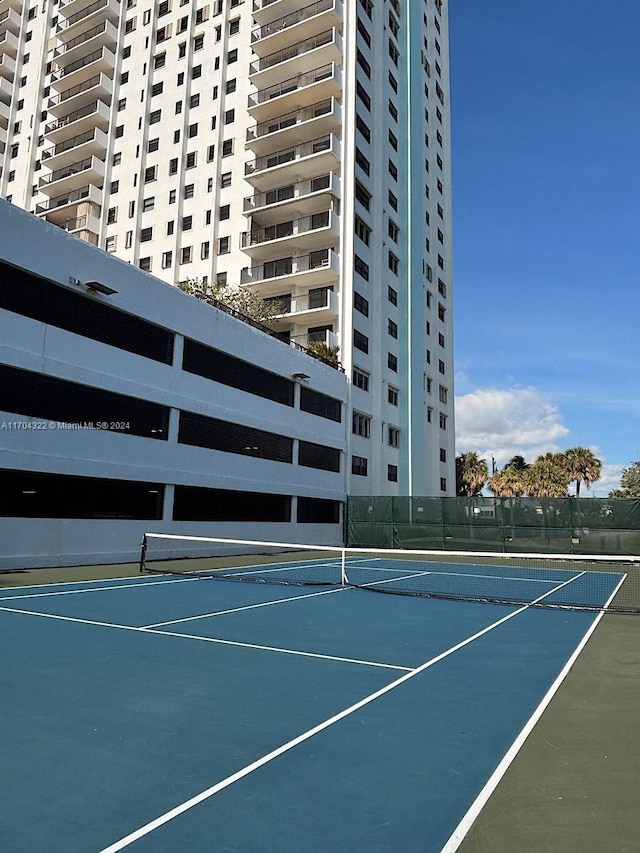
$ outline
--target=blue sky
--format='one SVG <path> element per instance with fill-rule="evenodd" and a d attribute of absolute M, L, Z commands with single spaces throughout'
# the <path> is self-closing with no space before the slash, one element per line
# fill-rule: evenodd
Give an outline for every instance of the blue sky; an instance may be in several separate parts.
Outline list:
<path fill-rule="evenodd" d="M 502 463 L 517 451 L 531 459 L 541 452 L 582 445 L 593 448 L 605 464 L 605 473 L 593 492 L 602 497 L 619 482 L 620 469 L 640 456 L 640 0 L 559 0 L 547 5 L 519 0 L 449 0 L 451 54 L 457 451 L 475 450 Z"/>

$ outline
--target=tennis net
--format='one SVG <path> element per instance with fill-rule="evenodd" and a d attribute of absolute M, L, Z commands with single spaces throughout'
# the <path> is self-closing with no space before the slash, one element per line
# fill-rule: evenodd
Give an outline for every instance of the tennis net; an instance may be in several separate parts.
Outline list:
<path fill-rule="evenodd" d="M 365 549 L 153 533 L 143 536 L 139 571 L 180 574 L 195 578 L 211 578 L 251 583 L 268 583 L 299 586 L 343 586 L 383 593 L 445 599 L 580 610 L 640 613 L 640 556 L 510 554 L 487 552 Z"/>

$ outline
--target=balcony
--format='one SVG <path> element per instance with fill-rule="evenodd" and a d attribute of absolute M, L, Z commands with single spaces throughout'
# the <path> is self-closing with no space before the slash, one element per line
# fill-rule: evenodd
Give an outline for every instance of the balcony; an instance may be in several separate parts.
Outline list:
<path fill-rule="evenodd" d="M 116 59 L 115 54 L 103 46 L 96 50 L 67 64 L 51 75 L 51 88 L 56 91 L 61 92 L 80 85 L 101 73 L 109 77 L 113 76 Z"/>
<path fill-rule="evenodd" d="M 331 210 L 325 210 L 311 215 L 272 224 L 265 227 L 255 227 L 241 235 L 241 247 L 251 257 L 260 260 L 265 260 L 280 252 L 293 251 L 312 252 L 321 248 L 326 248 L 327 243 L 336 243 L 339 238 L 339 217 Z"/>
<path fill-rule="evenodd" d="M 276 315 L 274 319 L 290 319 L 306 325 L 328 324 L 337 318 L 339 307 L 338 297 L 331 287 L 320 287 L 301 294 L 280 297 L 282 309 L 282 313 Z M 277 300 L 279 296 L 273 296 L 273 300 Z"/>
<path fill-rule="evenodd" d="M 47 106 L 48 112 L 57 117 L 62 117 L 81 109 L 97 99 L 110 102 L 113 86 L 113 80 L 101 73 L 67 89 L 49 99 Z"/>
<path fill-rule="evenodd" d="M 0 54 L 0 76 L 12 83 L 15 77 L 16 62 L 9 54 Z"/>
<path fill-rule="evenodd" d="M 251 33 L 251 41 L 254 51 L 260 55 L 274 51 L 297 40 L 303 40 L 330 27 L 341 27 L 343 19 L 343 0 L 322 0 L 300 7 L 299 0 L 275 0 L 275 2 L 253 2 L 253 17 L 257 25 Z"/>
<path fill-rule="evenodd" d="M 264 226 L 274 223 L 286 216 L 296 219 L 325 209 L 333 204 L 327 196 L 339 197 L 340 183 L 338 176 L 334 174 L 327 174 L 272 189 L 245 198 L 243 204 L 243 212 L 254 217 L 251 223 Z"/>
<path fill-rule="evenodd" d="M 11 32 L 6 30 L 0 34 L 0 52 L 4 55 L 10 56 L 15 60 L 17 56 L 19 47 L 19 39 Z"/>
<path fill-rule="evenodd" d="M 255 125 L 247 129 L 247 147 L 251 148 L 258 157 L 280 150 L 287 146 L 296 146 L 323 135 L 332 134 L 338 135 L 341 128 L 342 118 L 342 109 L 340 104 L 333 98 L 273 118 Z"/>
<path fill-rule="evenodd" d="M 7 129 L 10 115 L 10 106 L 1 101 L 0 102 L 0 128 Z"/>
<path fill-rule="evenodd" d="M 95 215 L 89 213 L 60 222 L 52 222 L 57 226 L 66 231 L 93 245 L 97 246 L 98 242 L 100 227 L 100 219 Z"/>
<path fill-rule="evenodd" d="M 259 286 L 259 292 L 263 297 L 279 293 L 288 288 L 310 288 L 334 284 L 338 281 L 339 273 L 338 257 L 333 250 L 324 248 L 305 255 L 291 256 L 268 261 L 253 267 L 244 268 L 241 273 L 241 286 L 252 287 Z"/>
<path fill-rule="evenodd" d="M 332 135 L 327 135 L 303 144 L 286 148 L 255 159 L 245 163 L 245 180 L 257 189 L 263 191 L 281 185 L 289 177 L 300 179 L 310 178 L 316 175 L 339 170 L 341 153 L 340 139 Z"/>
<path fill-rule="evenodd" d="M 337 349 L 339 346 L 339 340 L 337 334 L 330 329 L 310 329 L 307 333 L 298 335 L 291 336 L 289 339 L 290 344 L 298 348 L 309 349 L 311 345 L 323 344 L 330 349 Z"/>
<path fill-rule="evenodd" d="M 21 15 L 12 8 L 8 8 L 0 14 L 0 29 L 7 31 L 18 37 L 20 33 Z"/>
<path fill-rule="evenodd" d="M 102 190 L 95 186 L 85 186 L 80 189 L 62 194 L 36 206 L 36 215 L 41 216 L 57 225 L 86 214 L 98 217 L 103 195 Z"/>
<path fill-rule="evenodd" d="M 0 13 L 4 12 L 6 9 L 11 8 L 15 10 L 19 14 L 21 14 L 23 6 L 23 0 L 0 0 Z"/>
<path fill-rule="evenodd" d="M 110 108 L 102 101 L 95 101 L 82 108 L 67 114 L 58 120 L 45 125 L 45 136 L 52 142 L 57 144 L 61 141 L 81 134 L 95 127 L 105 131 L 109 128 Z"/>
<path fill-rule="evenodd" d="M 272 116 L 276 116 L 281 113 L 300 109 L 320 101 L 338 97 L 342 90 L 342 70 L 334 63 L 328 64 L 280 82 L 251 94 L 248 99 L 248 110 L 257 121 L 261 122 Z"/>
<path fill-rule="evenodd" d="M 259 89 L 267 87 L 276 83 L 284 77 L 291 77 L 295 75 L 308 72 L 317 67 L 332 63 L 340 64 L 342 60 L 342 38 L 335 28 L 334 28 L 269 54 L 256 61 L 251 63 L 249 73 L 251 82 Z"/>
<path fill-rule="evenodd" d="M 85 183 L 102 186 L 105 173 L 105 162 L 93 156 L 53 171 L 39 180 L 39 191 L 50 196 L 65 191 L 70 193 L 80 188 Z"/>
<path fill-rule="evenodd" d="M 104 132 L 97 128 L 93 128 L 85 132 L 43 150 L 41 155 L 43 163 L 53 170 L 63 168 L 73 163 L 87 158 L 92 155 L 105 155 L 109 138 Z"/>
<path fill-rule="evenodd" d="M 94 27 L 67 41 L 62 46 L 54 48 L 53 57 L 57 66 L 66 65 L 79 59 L 83 56 L 94 51 L 99 47 L 104 46 L 114 51 L 117 44 L 118 30 L 108 21 L 104 21 Z"/>
<path fill-rule="evenodd" d="M 61 8 L 61 14 L 56 29 L 56 35 L 65 43 L 77 37 L 84 30 L 93 28 L 99 23 L 105 20 L 111 21 L 114 25 L 118 25 L 120 10 L 119 3 L 115 0 L 99 0 L 87 6 L 84 0 L 77 0 Z"/>
<path fill-rule="evenodd" d="M 8 81 L 4 76 L 0 76 L 0 102 L 5 104 L 10 105 L 11 103 L 13 88 L 13 82 Z"/>

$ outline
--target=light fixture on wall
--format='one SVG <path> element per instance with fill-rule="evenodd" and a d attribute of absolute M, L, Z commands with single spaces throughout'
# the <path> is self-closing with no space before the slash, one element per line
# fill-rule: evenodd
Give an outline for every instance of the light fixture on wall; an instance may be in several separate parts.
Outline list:
<path fill-rule="evenodd" d="M 100 293 L 103 295 L 109 296 L 117 293 L 117 291 L 109 286 L 95 280 L 83 281 L 70 275 L 69 280 L 69 284 L 85 287 L 89 293 L 93 294 Z"/>
<path fill-rule="evenodd" d="M 296 381 L 307 383 L 311 377 L 303 372 L 292 373 L 291 378 Z"/>

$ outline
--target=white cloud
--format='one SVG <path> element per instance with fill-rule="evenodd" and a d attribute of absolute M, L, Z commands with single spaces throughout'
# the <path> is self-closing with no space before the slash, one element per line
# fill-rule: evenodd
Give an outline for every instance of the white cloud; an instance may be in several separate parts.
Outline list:
<path fill-rule="evenodd" d="M 507 390 L 493 389 L 478 390 L 456 398 L 456 452 L 476 451 L 490 463 L 492 455 L 499 467 L 516 454 L 524 456 L 527 461 L 533 461 L 540 453 L 560 451 L 559 441 L 566 438 L 570 431 L 563 423 L 560 411 L 550 400 L 533 388 L 515 388 Z"/>
<path fill-rule="evenodd" d="M 620 481 L 622 470 L 624 466 L 620 465 L 611 465 L 603 464 L 601 478 L 597 482 L 593 484 L 589 492 L 581 492 L 581 496 L 588 495 L 599 497 L 607 497 L 610 491 L 614 489 L 620 488 Z"/>

